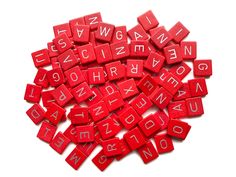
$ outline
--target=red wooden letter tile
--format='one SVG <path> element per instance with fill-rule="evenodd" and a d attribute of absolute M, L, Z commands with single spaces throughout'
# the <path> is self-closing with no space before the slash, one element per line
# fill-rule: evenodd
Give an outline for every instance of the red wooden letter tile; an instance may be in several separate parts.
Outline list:
<path fill-rule="evenodd" d="M 120 139 L 118 138 L 111 138 L 113 139 L 106 140 L 102 142 L 103 151 L 106 156 L 109 157 L 119 155 L 123 152 L 122 151 L 120 144 Z"/>
<path fill-rule="evenodd" d="M 123 59 L 129 56 L 130 55 L 129 46 L 127 43 L 127 41 L 119 41 L 121 42 L 112 43 L 110 46 L 113 58 L 113 60 L 116 60 Z"/>
<path fill-rule="evenodd" d="M 113 162 L 114 158 L 115 157 L 109 157 L 105 156 L 104 152 L 103 151 L 102 149 L 92 160 L 92 162 L 96 165 L 99 170 L 103 171 Z"/>
<path fill-rule="evenodd" d="M 125 75 L 125 68 L 121 63 L 120 61 L 116 61 L 105 65 L 108 77 L 108 78 L 110 81 L 119 79 L 124 77 Z"/>
<path fill-rule="evenodd" d="M 62 67 L 63 70 L 67 70 L 76 65 L 78 62 L 77 58 L 74 53 L 71 49 L 70 49 L 66 51 L 61 54 L 57 57 L 61 67 Z"/>
<path fill-rule="evenodd" d="M 91 62 L 96 61 L 96 57 L 94 52 L 93 45 L 91 44 L 87 44 L 82 46 L 77 47 L 78 52 L 80 59 L 80 60 L 82 64 L 86 64 Z"/>
<path fill-rule="evenodd" d="M 36 85 L 41 86 L 45 88 L 47 88 L 49 84 L 48 85 L 48 80 L 46 76 L 47 76 L 47 70 L 43 69 L 44 68 L 39 68 L 35 77 L 34 82 Z"/>
<path fill-rule="evenodd" d="M 65 159 L 68 164 L 76 170 L 79 168 L 86 159 L 87 157 L 83 152 L 76 147 L 68 156 L 66 159 Z"/>
<path fill-rule="evenodd" d="M 149 70 L 155 73 L 158 73 L 162 67 L 164 63 L 165 59 L 165 57 L 155 52 L 151 52 L 148 57 L 144 64 L 144 67 Z"/>
<path fill-rule="evenodd" d="M 158 87 L 157 84 L 153 78 L 148 74 L 147 74 L 138 82 L 137 86 L 138 84 L 139 89 L 141 89 L 144 94 L 148 96 Z"/>
<path fill-rule="evenodd" d="M 128 59 L 127 62 L 126 76 L 129 77 L 137 78 L 141 78 L 143 75 L 143 60 L 136 60 Z"/>
<path fill-rule="evenodd" d="M 44 118 L 45 111 L 44 110 L 38 103 L 35 103 L 31 108 L 26 111 L 26 113 L 28 116 L 36 125 L 40 123 Z"/>
<path fill-rule="evenodd" d="M 76 66 L 64 72 L 65 75 L 70 86 L 73 87 L 85 81 L 85 79 L 79 67 L 80 66 Z"/>
<path fill-rule="evenodd" d="M 64 106 L 73 98 L 72 94 L 70 92 L 67 87 L 63 84 L 62 84 L 53 91 L 52 94 L 58 104 L 63 107 Z"/>
<path fill-rule="evenodd" d="M 51 142 L 52 139 L 55 133 L 57 128 L 48 122 L 46 121 L 44 121 L 41 125 L 41 126 L 37 135 L 38 138 L 48 143 Z"/>
<path fill-rule="evenodd" d="M 194 68 L 193 66 L 194 72 L 194 76 L 199 76 L 208 77 L 212 75 L 212 60 L 194 60 Z"/>
<path fill-rule="evenodd" d="M 139 94 L 139 92 L 136 86 L 134 79 L 129 79 L 122 82 L 120 82 L 116 85 L 118 86 L 123 99 L 125 99 L 132 96 L 136 95 L 138 92 Z"/>
<path fill-rule="evenodd" d="M 53 69 L 47 72 L 47 78 L 50 84 L 50 86 L 55 87 L 56 87 L 64 83 L 65 81 L 63 72 L 61 68 L 55 68 L 57 69 Z"/>
<path fill-rule="evenodd" d="M 203 114 L 204 114 L 203 104 L 202 103 L 202 99 L 198 97 L 194 98 L 190 98 L 186 99 L 186 103 L 187 111 L 189 117 L 199 116 Z"/>
<path fill-rule="evenodd" d="M 188 134 L 191 128 L 191 127 L 188 123 L 181 121 L 173 119 L 171 120 L 170 120 L 167 131 L 167 134 L 173 137 L 184 140 Z"/>
<path fill-rule="evenodd" d="M 90 26 L 88 25 L 78 25 L 74 27 L 73 30 L 73 39 L 75 42 L 82 43 L 87 43 L 89 42 L 90 32 Z"/>
<path fill-rule="evenodd" d="M 54 150 L 60 154 L 62 154 L 68 145 L 69 145 L 70 141 L 63 133 L 59 132 L 57 134 L 50 143 L 50 145 Z"/>
<path fill-rule="evenodd" d="M 110 62 L 112 59 L 112 55 L 110 47 L 108 43 L 104 43 L 106 44 L 102 44 L 94 47 L 94 50 L 96 55 L 97 61 L 99 64 L 104 63 Z"/>
<path fill-rule="evenodd" d="M 164 81 L 162 85 L 163 85 L 163 89 L 164 88 L 168 91 L 173 95 L 180 89 L 183 84 L 179 78 L 171 73 L 169 74 L 168 74 Z"/>
<path fill-rule="evenodd" d="M 72 36 L 70 27 L 69 23 L 65 23 L 63 24 L 58 25 L 54 26 L 53 25 L 53 29 L 55 37 L 56 37 L 61 34 L 64 33 L 69 37 L 71 37 Z"/>
<path fill-rule="evenodd" d="M 198 79 L 193 79 L 188 81 L 189 87 L 190 89 L 190 93 L 192 97 L 198 97 L 198 96 L 202 97 L 208 94 L 207 86 L 206 83 L 205 78 L 196 78 Z"/>
<path fill-rule="evenodd" d="M 145 164 L 146 164 L 158 158 L 159 154 L 158 156 L 158 153 L 154 147 L 151 141 L 148 141 L 145 145 L 138 149 L 138 152 L 142 159 Z"/>
<path fill-rule="evenodd" d="M 173 44 L 175 45 L 170 45 L 164 48 L 164 50 L 163 48 L 166 59 L 167 63 L 170 64 L 178 63 L 182 61 L 183 61 L 183 59 L 181 55 L 181 50 L 179 45 L 177 44 Z"/>
<path fill-rule="evenodd" d="M 160 27 L 160 29 L 159 27 L 155 34 L 151 36 L 151 40 L 154 44 L 154 45 L 160 49 L 161 49 L 167 45 L 167 43 L 169 43 L 171 41 L 172 37 L 166 30 L 164 27 Z"/>
<path fill-rule="evenodd" d="M 139 23 L 138 25 L 137 25 L 128 31 L 128 34 L 131 40 L 147 40 L 149 37 L 143 28 Z"/>
<path fill-rule="evenodd" d="M 32 53 L 31 56 L 32 56 L 35 67 L 40 67 L 45 66 L 50 64 L 51 62 L 49 55 L 49 51 L 47 49 L 43 49 Z"/>
<path fill-rule="evenodd" d="M 77 137 L 78 139 L 78 143 L 93 142 L 95 140 L 94 135 L 95 134 L 93 125 L 86 125 L 82 126 L 76 126 Z"/>
<path fill-rule="evenodd" d="M 142 93 L 136 97 L 131 103 L 131 106 L 141 115 L 145 112 L 152 106 L 152 102 L 150 100 L 145 94 Z"/>
<path fill-rule="evenodd" d="M 189 31 L 181 22 L 177 22 L 169 31 L 169 32 L 171 35 L 172 37 L 173 35 L 173 40 L 177 43 L 181 42 L 189 33 Z"/>
<path fill-rule="evenodd" d="M 162 134 L 154 136 L 155 143 L 159 154 L 170 152 L 174 150 L 174 148 L 172 140 L 167 134 Z"/>
<path fill-rule="evenodd" d="M 151 114 L 149 115 L 138 123 L 139 126 L 142 131 L 145 135 L 147 137 L 148 137 L 152 135 L 158 131 L 161 127 L 161 125 L 159 119 L 155 116 Z"/>
<path fill-rule="evenodd" d="M 172 98 L 172 96 L 167 90 L 162 87 L 158 88 L 155 90 L 154 91 L 150 96 L 150 98 L 153 102 L 158 108 L 163 109 L 167 106 Z"/>
<path fill-rule="evenodd" d="M 88 74 L 89 84 L 101 84 L 105 83 L 105 80 L 103 67 L 92 67 L 94 68 L 89 68 L 88 70 Z"/>
<path fill-rule="evenodd" d="M 168 106 L 168 112 L 169 116 L 171 119 L 178 118 L 183 118 L 187 116 L 187 110 L 186 106 L 185 101 L 178 101 L 174 102 L 171 102 Z"/>
<path fill-rule="evenodd" d="M 145 138 L 138 128 L 136 126 L 135 128 L 131 130 L 124 134 L 124 138 L 127 143 L 132 150 L 138 149 L 139 148 L 145 144 L 146 142 Z"/>
<path fill-rule="evenodd" d="M 158 26 L 159 22 L 158 21 L 151 10 L 150 10 L 146 12 L 137 18 L 139 23 L 141 24 L 143 28 L 147 31 Z"/>
<path fill-rule="evenodd" d="M 72 43 L 68 36 L 64 33 L 63 33 L 59 35 L 53 39 L 53 42 L 56 47 L 56 49 L 60 52 L 58 53 L 62 53 L 71 48 L 72 48 Z"/>
<path fill-rule="evenodd" d="M 106 23 L 101 22 L 98 24 L 97 31 L 96 30 L 95 35 L 96 39 L 104 42 L 110 42 L 112 38 L 115 27 L 114 25 Z"/>
<path fill-rule="evenodd" d="M 66 111 L 55 103 L 51 103 L 47 109 L 46 113 L 45 114 L 45 118 L 47 118 L 53 125 L 57 125 L 61 120 Z"/>
<path fill-rule="evenodd" d="M 115 28 L 113 36 L 112 43 L 114 43 L 122 41 L 127 41 L 127 37 L 126 26 L 119 26 L 115 27 Z"/>
<path fill-rule="evenodd" d="M 122 126 L 123 124 L 125 128 L 129 130 L 130 129 L 134 127 L 142 118 L 132 107 L 128 107 L 130 108 L 127 108 L 124 112 L 119 115 L 119 119 L 122 124 Z"/>
<path fill-rule="evenodd" d="M 171 73 L 176 76 L 181 80 L 186 76 L 188 75 L 191 70 L 191 69 L 186 63 L 182 62 L 179 64 L 175 65 L 169 70 L 170 72 Z"/>
<path fill-rule="evenodd" d="M 131 40 L 130 45 L 130 56 L 133 57 L 144 57 L 144 58 L 148 56 L 150 52 L 149 49 L 148 45 L 148 41 L 142 40 L 134 41 L 136 40 Z"/>
<path fill-rule="evenodd" d="M 107 107 L 104 101 L 101 101 L 89 107 L 89 112 L 95 122 L 96 122 L 104 118 L 109 115 L 109 112 Z"/>
<path fill-rule="evenodd" d="M 84 101 L 92 96 L 93 94 L 89 86 L 86 82 L 84 82 L 82 83 L 76 87 L 72 89 L 72 91 L 71 92 L 75 99 L 76 99 L 77 103 L 82 103 L 80 102 Z"/>
<path fill-rule="evenodd" d="M 180 43 L 181 49 L 181 54 L 183 59 L 192 60 L 196 59 L 197 55 L 197 43 L 194 41 L 183 41 Z"/>
<path fill-rule="evenodd" d="M 27 84 L 25 92 L 24 99 L 25 100 L 32 103 L 39 103 L 41 96 L 42 87 L 40 86 L 29 84 Z"/>
<path fill-rule="evenodd" d="M 111 94 L 106 96 L 105 98 L 104 96 L 104 100 L 108 109 L 110 112 L 115 110 L 123 106 L 124 104 L 124 102 L 120 93 L 119 92 L 115 92 Z"/>
<path fill-rule="evenodd" d="M 86 25 L 90 25 L 91 30 L 93 30 L 97 29 L 98 23 L 101 22 L 102 22 L 102 18 L 100 12 L 98 12 L 96 13 L 90 14 L 85 16 L 84 18 L 85 22 Z"/>

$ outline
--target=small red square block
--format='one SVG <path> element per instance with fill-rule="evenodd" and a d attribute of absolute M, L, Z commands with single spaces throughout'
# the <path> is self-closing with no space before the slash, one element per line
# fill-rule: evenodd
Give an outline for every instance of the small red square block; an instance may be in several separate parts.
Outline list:
<path fill-rule="evenodd" d="M 125 133 L 123 137 L 124 137 L 125 140 L 131 149 L 134 150 L 139 148 L 145 144 L 146 142 L 145 138 L 144 136 L 138 128 L 138 127 L 133 128 L 135 129 L 130 130 L 126 133 Z"/>
<path fill-rule="evenodd" d="M 138 149 L 138 152 L 142 159 L 145 164 L 146 164 L 158 158 L 159 155 L 151 141 L 148 141 L 145 145 Z"/>
<path fill-rule="evenodd" d="M 106 156 L 109 157 L 118 155 L 122 153 L 122 150 L 120 144 L 120 139 L 118 138 L 111 138 L 113 139 L 104 140 L 102 143 L 103 151 Z"/>
<path fill-rule="evenodd" d="M 38 138 L 48 143 L 51 142 L 52 139 L 56 131 L 57 127 L 55 126 L 54 126 L 48 122 L 47 121 L 43 121 L 45 122 L 42 122 L 41 126 L 37 135 Z"/>
<path fill-rule="evenodd" d="M 169 135 L 176 138 L 184 140 L 188 134 L 191 128 L 191 127 L 188 123 L 174 119 L 171 119 L 168 126 L 167 133 Z"/>
<path fill-rule="evenodd" d="M 181 54 L 183 59 L 192 60 L 196 59 L 197 55 L 197 43 L 194 41 L 181 41 L 180 45 L 181 47 Z"/>
<path fill-rule="evenodd" d="M 70 166 L 76 170 L 78 170 L 78 169 L 86 159 L 87 157 L 83 152 L 76 147 L 67 157 L 65 160 Z"/>
<path fill-rule="evenodd" d="M 105 84 L 99 87 L 99 89 L 103 96 L 111 95 L 112 94 L 117 91 L 119 91 L 114 83 L 108 82 L 105 83 Z"/>
<path fill-rule="evenodd" d="M 65 130 L 64 135 L 72 141 L 73 143 L 77 144 L 78 143 L 77 140 L 77 134 L 75 126 L 72 124 Z"/>
<path fill-rule="evenodd" d="M 135 95 L 138 93 L 139 93 L 139 92 L 136 86 L 134 79 L 132 78 L 133 79 L 129 79 L 118 83 L 117 85 L 119 88 L 119 90 L 121 94 L 123 99 L 125 99 Z"/>
<path fill-rule="evenodd" d="M 106 63 L 112 61 L 112 55 L 110 47 L 111 46 L 107 43 L 103 44 L 102 44 L 94 47 L 94 50 L 96 55 L 97 61 L 99 64 L 104 63 Z"/>
<path fill-rule="evenodd" d="M 152 103 L 148 97 L 143 93 L 139 94 L 131 103 L 131 106 L 141 115 L 149 109 L 152 105 Z"/>
<path fill-rule="evenodd" d="M 44 110 L 38 103 L 35 103 L 31 108 L 26 111 L 26 113 L 28 116 L 36 125 L 40 123 L 44 118 L 45 111 Z"/>
<path fill-rule="evenodd" d="M 55 102 L 55 99 L 53 97 L 51 93 L 53 92 L 53 90 L 49 90 L 47 91 L 42 91 L 41 95 L 42 97 L 43 106 L 45 107 L 49 107 L 52 102 L 56 103 Z"/>
<path fill-rule="evenodd" d="M 94 139 L 94 134 L 95 134 L 93 125 L 85 125 L 81 126 L 76 126 L 77 137 L 78 143 L 92 142 L 96 139 Z"/>
<path fill-rule="evenodd" d="M 155 34 L 151 36 L 151 40 L 157 48 L 161 49 L 167 45 L 172 39 L 172 36 L 168 33 L 164 27 L 160 27 L 160 29 L 159 27 Z"/>
<path fill-rule="evenodd" d="M 36 85 L 41 86 L 44 88 L 47 88 L 49 84 L 48 81 L 47 77 L 45 76 L 47 76 L 47 72 L 49 72 L 45 69 L 41 68 L 39 68 L 35 77 L 34 82 Z"/>
<path fill-rule="evenodd" d="M 71 109 L 69 114 L 68 115 L 69 119 L 70 118 L 72 124 L 77 125 L 85 124 L 89 123 L 90 119 L 89 118 L 88 112 L 88 108 L 84 107 L 75 107 Z"/>
<path fill-rule="evenodd" d="M 202 97 L 208 94 L 207 86 L 206 83 L 205 78 L 198 78 L 196 79 L 192 79 L 188 81 L 189 86 L 190 90 L 190 93 L 192 97 L 198 97 L 198 96 Z"/>
<path fill-rule="evenodd" d="M 157 75 L 153 77 L 156 82 L 161 86 L 163 86 L 163 83 L 169 73 L 167 69 L 166 68 L 162 68 L 158 73 Z"/>
<path fill-rule="evenodd" d="M 203 114 L 204 114 L 203 104 L 202 103 L 202 99 L 198 97 L 194 97 L 196 98 L 190 98 L 186 99 L 186 104 L 188 117 L 192 117 L 199 116 Z"/>
<path fill-rule="evenodd" d="M 114 122 L 114 119 L 110 117 L 107 118 L 97 123 L 97 127 L 103 140 L 114 137 L 121 129 L 120 124 L 119 126 L 115 120 Z"/>
<path fill-rule="evenodd" d="M 120 93 L 119 92 L 115 92 L 111 94 L 104 97 L 104 100 L 108 109 L 110 112 L 115 110 L 123 106 L 124 104 L 124 102 Z"/>
<path fill-rule="evenodd" d="M 112 43 L 114 43 L 122 41 L 127 41 L 127 35 L 126 26 L 116 26 L 114 32 L 112 40 Z"/>
<path fill-rule="evenodd" d="M 50 84 L 50 86 L 55 87 L 56 87 L 64 83 L 65 81 L 64 75 L 62 69 L 60 68 L 55 68 L 57 69 L 53 69 L 47 72 L 47 78 Z"/>
<path fill-rule="evenodd" d="M 53 91 L 52 94 L 58 104 L 63 107 L 73 98 L 72 94 L 70 92 L 67 87 L 63 84 L 62 84 Z"/>
<path fill-rule="evenodd" d="M 35 67 L 42 67 L 50 64 L 51 62 L 49 54 L 49 51 L 47 49 L 44 49 L 34 52 L 31 54 Z"/>
<path fill-rule="evenodd" d="M 104 152 L 103 151 L 102 149 L 92 160 L 92 162 L 96 165 L 99 170 L 103 171 L 113 162 L 114 158 L 115 157 L 109 157 L 105 156 Z"/>
<path fill-rule="evenodd" d="M 90 29 L 93 30 L 97 29 L 97 27 L 100 21 L 101 22 L 102 22 L 102 18 L 100 12 L 96 12 L 98 13 L 95 13 L 84 16 L 85 23 L 86 25 L 90 25 Z"/>
<path fill-rule="evenodd" d="M 119 115 L 119 120 L 125 128 L 129 130 L 130 129 L 134 127 L 142 118 L 132 107 L 128 107 L 126 110 Z"/>
<path fill-rule="evenodd" d="M 144 67 L 149 70 L 155 73 L 158 73 L 162 67 L 165 61 L 165 57 L 155 52 L 151 52 L 148 57 L 144 64 Z"/>
<path fill-rule="evenodd" d="M 90 32 L 90 26 L 88 25 L 78 25 L 74 27 L 73 30 L 73 39 L 75 42 L 82 43 L 87 43 L 89 42 Z"/>
<path fill-rule="evenodd" d="M 76 65 L 78 62 L 77 58 L 74 53 L 71 49 L 68 50 L 62 53 L 57 57 L 61 67 L 62 67 L 63 70 L 67 70 Z"/>
<path fill-rule="evenodd" d="M 142 91 L 145 95 L 149 96 L 158 86 L 154 79 L 148 74 L 146 74 L 138 83 L 137 85 Z"/>
<path fill-rule="evenodd" d="M 126 75 L 127 77 L 140 78 L 143 76 L 143 60 L 136 60 L 128 59 L 127 62 Z"/>
<path fill-rule="evenodd" d="M 157 148 L 158 153 L 161 154 L 173 151 L 174 149 L 173 142 L 171 138 L 171 137 L 166 134 L 161 134 L 154 136 L 154 140 Z"/>
<path fill-rule="evenodd" d="M 50 145 L 54 150 L 60 154 L 62 154 L 68 145 L 69 145 L 70 141 L 63 133 L 59 132 L 57 134 L 50 143 Z"/>
<path fill-rule="evenodd" d="M 85 79 L 79 67 L 80 66 L 76 66 L 64 72 L 65 75 L 70 86 L 70 87 L 74 87 L 79 84 L 85 81 Z"/>
<path fill-rule="evenodd" d="M 150 98 L 152 101 L 158 108 L 163 109 L 168 105 L 172 98 L 172 96 L 167 90 L 162 87 L 155 89 L 151 95 L 150 94 Z"/>
<path fill-rule="evenodd" d="M 79 17 L 71 20 L 69 20 L 69 24 L 72 31 L 73 33 L 73 28 L 79 25 L 85 25 L 84 17 Z"/>
<path fill-rule="evenodd" d="M 121 154 L 116 156 L 116 160 L 118 160 L 118 161 L 122 159 L 131 152 L 131 150 L 128 145 L 123 138 L 120 140 L 120 144 L 122 151 L 122 153 Z"/>
<path fill-rule="evenodd" d="M 78 46 L 77 49 L 81 63 L 84 64 L 90 63 L 91 62 L 96 61 L 96 58 L 93 46 L 92 44 L 85 44 L 87 45 Z"/>
<path fill-rule="evenodd" d="M 127 42 L 128 41 L 119 41 L 121 42 L 112 43 L 110 46 L 113 58 L 113 60 L 117 60 L 126 58 L 130 55 L 129 46 Z"/>
<path fill-rule="evenodd" d="M 114 61 L 116 62 L 112 62 L 105 65 L 107 74 L 108 76 L 108 78 L 110 81 L 120 79 L 124 77 L 125 75 L 125 68 L 121 63 L 120 61 Z"/>
<path fill-rule="evenodd" d="M 52 59 L 52 57 L 56 57 L 60 54 L 59 53 L 55 46 L 53 42 L 48 42 L 47 45 L 48 50 L 50 58 L 51 57 Z"/>
<path fill-rule="evenodd" d="M 98 24 L 97 31 L 96 30 L 95 35 L 96 39 L 104 42 L 110 42 L 112 38 L 115 27 L 114 25 L 106 23 L 101 22 Z"/>
<path fill-rule="evenodd" d="M 161 125 L 159 119 L 155 116 L 151 114 L 149 115 L 145 118 L 141 120 L 138 124 L 141 130 L 147 138 L 148 137 L 152 135 L 158 131 L 159 129 L 160 131 Z"/>
<path fill-rule="evenodd" d="M 146 12 L 137 18 L 138 21 L 146 31 L 147 31 L 158 26 L 159 23 L 155 16 L 151 10 L 150 10 Z"/>
<path fill-rule="evenodd" d="M 84 101 L 92 96 L 93 94 L 89 86 L 86 82 L 84 82 L 82 83 L 71 90 L 72 95 L 73 95 L 77 102 L 78 103 L 82 103 L 80 102 Z"/>
<path fill-rule="evenodd" d="M 169 64 L 173 64 L 178 63 L 182 61 L 183 61 L 183 59 L 181 55 L 181 50 L 179 45 L 177 44 L 172 44 L 174 45 L 170 45 L 166 47 L 163 48 L 166 60 L 167 63 Z"/>
<path fill-rule="evenodd" d="M 169 31 L 169 32 L 171 35 L 172 37 L 173 35 L 173 39 L 176 43 L 180 43 L 189 33 L 189 31 L 181 22 L 177 22 Z"/>
<path fill-rule="evenodd" d="M 29 84 L 27 84 L 25 92 L 24 99 L 25 100 L 32 103 L 39 103 L 41 96 L 42 87 L 40 86 Z"/>
<path fill-rule="evenodd" d="M 180 87 L 180 88 L 174 96 L 173 98 L 175 101 L 182 100 L 183 100 L 192 96 L 190 94 L 189 84 L 187 83 L 183 83 L 182 87 Z"/>
<path fill-rule="evenodd" d="M 61 33 L 61 34 L 54 38 L 53 41 L 54 44 L 59 53 L 62 53 L 71 48 L 73 47 L 71 46 L 73 46 L 71 41 L 68 36 L 64 33 Z"/>
<path fill-rule="evenodd" d="M 104 118 L 109 115 L 109 112 L 107 107 L 104 101 L 99 101 L 101 102 L 96 103 L 93 105 L 89 107 L 89 112 L 95 122 L 96 122 Z"/>
<path fill-rule="evenodd" d="M 45 118 L 47 118 L 53 125 L 57 125 L 61 120 L 66 111 L 55 103 L 51 103 L 49 106 L 48 108 L 47 106 L 47 110 L 45 114 Z"/>
<path fill-rule="evenodd" d="M 175 95 L 175 94 L 183 84 L 179 78 L 171 73 L 169 73 L 166 77 L 162 85 L 163 85 L 163 89 L 164 88 L 168 91 L 173 95 Z"/>
<path fill-rule="evenodd" d="M 93 87 L 91 90 L 93 94 L 90 98 L 86 100 L 86 104 L 89 106 L 93 106 L 92 105 L 99 102 L 103 97 L 99 90 L 97 89 L 99 88 Z"/>
<path fill-rule="evenodd" d="M 167 114 L 163 111 L 158 110 L 158 111 L 153 114 L 158 120 L 161 126 L 160 130 L 163 130 L 167 128 L 169 121 L 169 116 L 167 116 Z"/>
<path fill-rule="evenodd" d="M 197 76 L 208 77 L 212 75 L 212 60 L 194 60 L 193 66 L 194 72 L 194 76 Z"/>
<path fill-rule="evenodd" d="M 137 40 L 131 40 L 130 45 L 130 56 L 133 57 L 144 57 L 144 58 L 148 56 L 150 52 L 149 49 L 148 45 L 148 41 L 146 40 L 141 40 L 135 41 Z"/>
<path fill-rule="evenodd" d="M 131 40 L 147 40 L 149 37 L 143 28 L 139 23 L 138 25 L 137 25 L 128 31 L 128 34 Z"/>
<path fill-rule="evenodd" d="M 169 72 L 176 76 L 181 80 L 187 76 L 191 70 L 191 69 L 186 63 L 182 62 L 180 64 L 174 65 L 174 66 L 170 68 Z"/>
<path fill-rule="evenodd" d="M 53 26 L 53 29 L 55 37 L 56 37 L 61 34 L 64 33 L 69 37 L 72 37 L 71 31 L 69 23 L 63 23 L 65 24 L 61 24 L 59 25 Z"/>
<path fill-rule="evenodd" d="M 88 68 L 88 74 L 89 84 L 101 84 L 105 83 L 105 79 L 103 67 L 94 67 L 92 68 Z"/>
<path fill-rule="evenodd" d="M 80 150 L 87 156 L 89 156 L 97 146 L 99 144 L 95 141 L 93 142 L 81 143 L 77 144 L 77 146 L 76 147 Z"/>
<path fill-rule="evenodd" d="M 168 106 L 168 112 L 169 116 L 171 119 L 178 118 L 183 118 L 187 116 L 187 110 L 186 105 L 184 100 L 182 101 L 171 102 Z"/>

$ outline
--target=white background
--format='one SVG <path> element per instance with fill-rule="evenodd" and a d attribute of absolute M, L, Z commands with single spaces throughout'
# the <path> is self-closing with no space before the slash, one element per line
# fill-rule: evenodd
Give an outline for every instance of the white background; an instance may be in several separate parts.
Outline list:
<path fill-rule="evenodd" d="M 119 0 L 115 1 L 109 0 L 73 0 L 67 1 L 53 0 L 41 1 L 25 0 L 1 0 L 0 5 L 0 78 L 1 83 L 0 90 L 0 117 L 0 177 L 12 176 L 37 177 L 47 176 L 68 177 L 78 176 L 89 177 L 114 177 L 137 176 L 160 177 L 179 176 L 183 177 L 216 176 L 236 176 L 235 163 L 236 155 L 235 130 L 236 122 L 235 109 L 236 89 L 235 85 L 236 67 L 235 49 L 236 31 L 235 18 L 236 14 L 234 0 L 196 0 L 155 0 Z M 39 127 L 35 126 L 24 113 L 30 106 L 23 99 L 26 84 L 31 83 L 36 72 L 31 57 L 31 52 L 46 47 L 46 43 L 53 38 L 52 26 L 66 22 L 73 18 L 100 11 L 104 21 L 118 25 L 127 25 L 128 29 L 137 24 L 136 17 L 150 9 L 153 11 L 160 23 L 168 29 L 179 20 L 192 32 L 187 39 L 198 41 L 198 59 L 213 59 L 213 76 L 207 81 L 209 93 L 204 100 L 205 113 L 202 117 L 189 120 L 192 128 L 186 140 L 181 143 L 175 143 L 175 152 L 162 156 L 145 166 L 137 154 L 130 155 L 120 162 L 114 162 L 104 172 L 100 172 L 92 163 L 90 159 L 96 154 L 94 152 L 78 171 L 73 170 L 64 160 L 73 147 L 69 147 L 61 157 L 46 144 L 35 138 Z"/>

